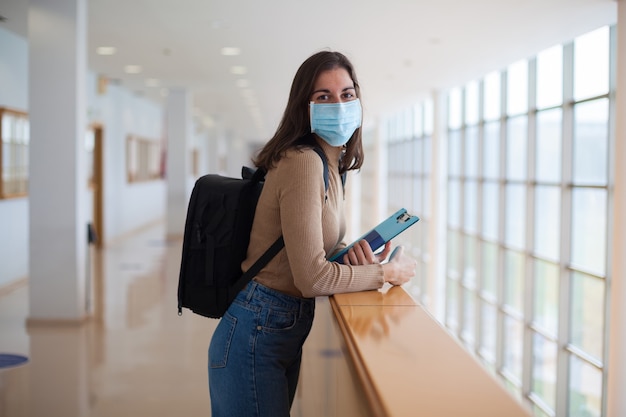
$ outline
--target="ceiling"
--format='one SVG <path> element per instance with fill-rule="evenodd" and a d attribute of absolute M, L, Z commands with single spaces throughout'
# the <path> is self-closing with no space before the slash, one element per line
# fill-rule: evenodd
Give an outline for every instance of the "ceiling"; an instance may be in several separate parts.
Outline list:
<path fill-rule="evenodd" d="M 360 81 L 366 122 L 419 100 L 432 91 L 460 85 L 559 43 L 569 41 L 579 34 L 616 21 L 617 2 L 613 0 L 411 0 L 315 0 L 88 0 L 88 69 L 141 95 L 163 102 L 163 94 L 170 88 L 185 88 L 192 94 L 197 121 L 224 129 L 228 136 L 248 141 L 265 141 L 272 135 L 283 112 L 292 79 L 300 63 L 310 55 L 322 49 L 342 51 L 353 61 Z M 0 16 L 7 18 L 0 25 L 27 37 L 27 0 L 0 0 Z M 95 54 L 98 46 L 115 46 L 116 55 L 102 56 Z M 125 74 L 124 67 L 129 64 L 141 65 L 141 74 Z M 224 56 L 220 52 L 225 47 L 240 48 L 240 56 Z M 244 66 L 247 71 L 244 76 L 231 73 L 232 66 Z M 156 85 L 147 87 L 146 79 Z"/>

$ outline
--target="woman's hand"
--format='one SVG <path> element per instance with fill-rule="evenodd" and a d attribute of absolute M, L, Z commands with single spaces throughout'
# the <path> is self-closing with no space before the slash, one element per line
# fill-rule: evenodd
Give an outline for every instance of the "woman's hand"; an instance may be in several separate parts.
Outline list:
<path fill-rule="evenodd" d="M 366 265 L 376 263 L 380 263 L 386 259 L 391 249 L 391 243 L 387 242 L 382 252 L 378 254 L 374 254 L 368 242 L 364 238 L 351 247 L 343 259 L 344 264 L 349 265 Z"/>
<path fill-rule="evenodd" d="M 410 280 L 415 274 L 417 263 L 413 258 L 405 254 L 403 246 L 398 246 L 394 252 L 393 256 L 390 261 L 383 265 L 384 276 L 384 280 L 393 285 L 402 285 Z"/>

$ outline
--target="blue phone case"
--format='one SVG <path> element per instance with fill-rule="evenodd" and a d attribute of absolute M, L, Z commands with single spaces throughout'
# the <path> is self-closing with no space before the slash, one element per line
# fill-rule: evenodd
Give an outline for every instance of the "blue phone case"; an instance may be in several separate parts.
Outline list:
<path fill-rule="evenodd" d="M 406 209 L 402 208 L 351 244 L 338 253 L 331 257 L 328 261 L 334 261 L 339 263 L 343 263 L 343 257 L 352 246 L 357 242 L 363 239 L 367 241 L 374 252 L 382 247 L 389 241 L 394 238 L 409 227 L 419 221 L 419 217 L 408 213 Z"/>

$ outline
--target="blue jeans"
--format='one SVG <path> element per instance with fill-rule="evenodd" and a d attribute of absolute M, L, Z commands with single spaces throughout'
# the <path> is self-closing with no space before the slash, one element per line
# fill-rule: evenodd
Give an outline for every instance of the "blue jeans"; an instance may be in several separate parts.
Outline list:
<path fill-rule="evenodd" d="M 288 417 L 297 386 L 301 362 L 302 348 L 311 328 L 314 315 L 315 300 L 290 296 L 251 281 L 238 295 L 221 319 L 211 339 L 208 355 L 209 364 L 208 369 L 212 417 Z"/>

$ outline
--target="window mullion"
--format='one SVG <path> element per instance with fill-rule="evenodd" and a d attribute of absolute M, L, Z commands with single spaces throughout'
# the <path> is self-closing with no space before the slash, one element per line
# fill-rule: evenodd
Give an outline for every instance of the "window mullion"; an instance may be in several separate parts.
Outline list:
<path fill-rule="evenodd" d="M 574 47 L 572 43 L 563 46 L 563 108 L 562 151 L 561 202 L 561 219 L 560 232 L 561 236 L 560 259 L 559 310 L 558 337 L 556 417 L 566 417 L 568 413 L 569 369 L 569 354 L 566 349 L 570 335 L 571 274 L 569 269 L 571 248 L 570 249 L 571 235 L 572 195 L 572 179 L 573 143 L 573 80 Z"/>

